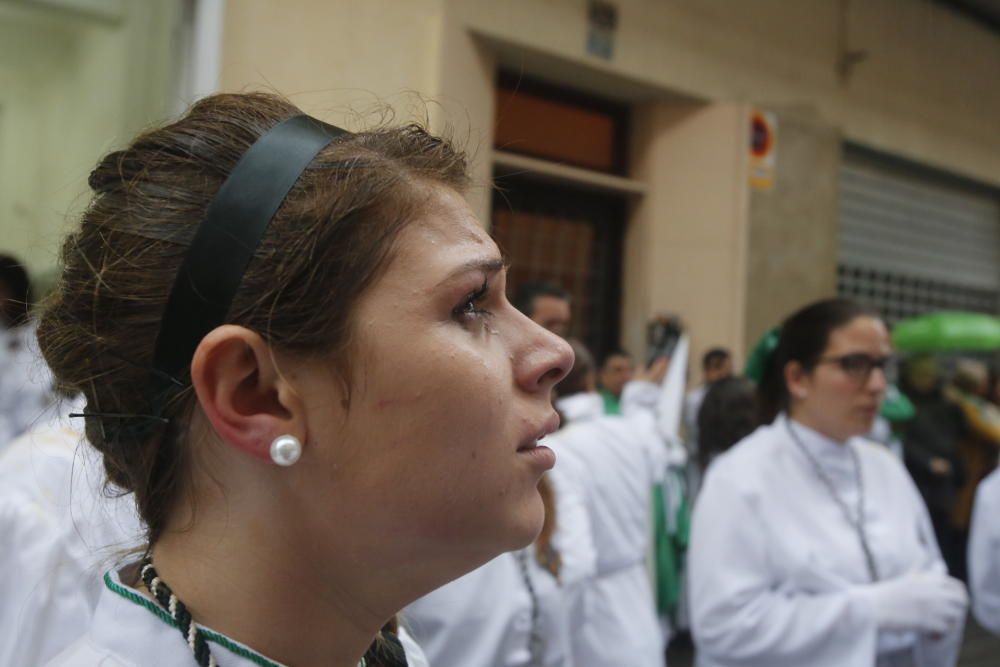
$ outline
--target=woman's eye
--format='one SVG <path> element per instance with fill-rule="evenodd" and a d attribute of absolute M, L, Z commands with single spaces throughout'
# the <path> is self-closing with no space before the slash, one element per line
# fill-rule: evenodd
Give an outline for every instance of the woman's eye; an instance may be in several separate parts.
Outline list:
<path fill-rule="evenodd" d="M 481 307 L 488 294 L 488 285 L 485 281 L 482 286 L 475 292 L 467 296 L 463 302 L 453 310 L 453 314 L 464 323 L 468 323 L 481 318 L 491 315 L 491 312 Z"/>

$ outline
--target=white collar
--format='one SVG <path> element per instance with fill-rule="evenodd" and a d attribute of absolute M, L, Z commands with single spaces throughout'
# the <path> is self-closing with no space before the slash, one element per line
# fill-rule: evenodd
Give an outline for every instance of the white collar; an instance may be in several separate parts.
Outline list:
<path fill-rule="evenodd" d="M 778 425 L 788 438 L 793 438 L 787 431 L 791 428 L 801 444 L 807 449 L 809 454 L 825 468 L 836 471 L 853 470 L 853 463 L 850 449 L 853 438 L 844 443 L 840 443 L 819 432 L 804 425 L 800 422 L 791 418 L 784 412 L 779 418 Z"/>

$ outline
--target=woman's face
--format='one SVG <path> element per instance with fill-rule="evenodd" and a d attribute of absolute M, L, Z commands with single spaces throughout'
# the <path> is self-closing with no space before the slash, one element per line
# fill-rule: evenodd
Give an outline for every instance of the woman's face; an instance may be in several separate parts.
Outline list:
<path fill-rule="evenodd" d="M 827 346 L 820 358 L 820 362 L 810 371 L 789 372 L 786 376 L 791 396 L 793 416 L 827 436 L 840 441 L 869 432 L 879 411 L 887 383 L 884 372 L 876 368 L 866 375 L 858 370 L 865 356 L 872 360 L 885 360 L 892 352 L 888 330 L 880 319 L 868 316 L 860 316 L 831 332 Z"/>
<path fill-rule="evenodd" d="M 555 463 L 551 451 L 534 443 L 559 425 L 550 400 L 552 388 L 573 364 L 569 345 L 519 313 L 505 298 L 505 272 L 499 250 L 459 194 L 436 186 L 423 213 L 400 233 L 388 269 L 356 304 L 351 350 L 352 390 L 348 409 L 341 406 L 342 386 L 327 368 L 303 368 L 296 381 L 305 402 L 309 431 L 302 460 L 310 487 L 322 491 L 314 496 L 320 522 L 341 523 L 325 532 L 343 546 L 345 520 L 352 520 L 350 540 L 357 546 L 392 548 L 415 563 L 472 567 L 500 553 L 529 544 L 541 528 L 544 510 L 537 488 L 541 475 Z M 323 489 L 341 505 L 325 511 Z"/>

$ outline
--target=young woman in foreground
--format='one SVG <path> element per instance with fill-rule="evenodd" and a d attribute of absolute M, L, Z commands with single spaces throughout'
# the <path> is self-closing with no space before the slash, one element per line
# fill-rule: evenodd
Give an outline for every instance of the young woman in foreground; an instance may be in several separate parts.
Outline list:
<path fill-rule="evenodd" d="M 54 662 L 59 665 L 211 665 L 291 664 L 300 667 L 405 664 L 391 630 L 395 613 L 410 601 L 494 557 L 532 542 L 543 521 L 537 482 L 555 459 L 537 440 L 558 426 L 549 393 L 573 363 L 568 345 L 516 311 L 504 298 L 504 266 L 498 250 L 460 195 L 466 181 L 465 158 L 447 143 L 414 126 L 352 134 L 324 125 L 274 95 L 219 95 L 197 103 L 185 117 L 106 157 L 89 177 L 94 199 L 63 249 L 64 275 L 40 325 L 39 338 L 45 357 L 65 389 L 85 394 L 87 439 L 102 452 L 110 480 L 133 493 L 150 535 L 147 553 L 111 572 L 88 635 Z"/>
<path fill-rule="evenodd" d="M 887 329 L 879 317 L 847 300 L 832 300 L 815 303 L 793 314 L 781 328 L 780 341 L 759 389 L 767 423 L 711 463 L 695 508 L 688 560 L 692 627 L 701 667 L 949 667 L 955 665 L 968 600 L 961 583 L 947 576 L 926 509 L 906 470 L 887 449 L 860 438 L 870 431 L 887 385 L 884 370 L 892 352 Z"/>

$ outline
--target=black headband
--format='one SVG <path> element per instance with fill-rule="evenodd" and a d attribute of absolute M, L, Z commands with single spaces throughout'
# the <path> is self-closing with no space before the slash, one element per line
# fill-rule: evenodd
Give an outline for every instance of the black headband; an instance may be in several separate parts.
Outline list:
<path fill-rule="evenodd" d="M 281 122 L 257 140 L 240 159 L 209 205 L 205 219 L 199 225 L 174 282 L 161 322 L 153 359 L 154 374 L 159 378 L 172 378 L 175 385 L 188 371 L 195 350 L 203 337 L 213 329 L 224 324 L 244 274 L 272 218 L 297 180 L 319 152 L 337 137 L 347 135 L 346 131 L 305 115 L 298 115 Z"/>

